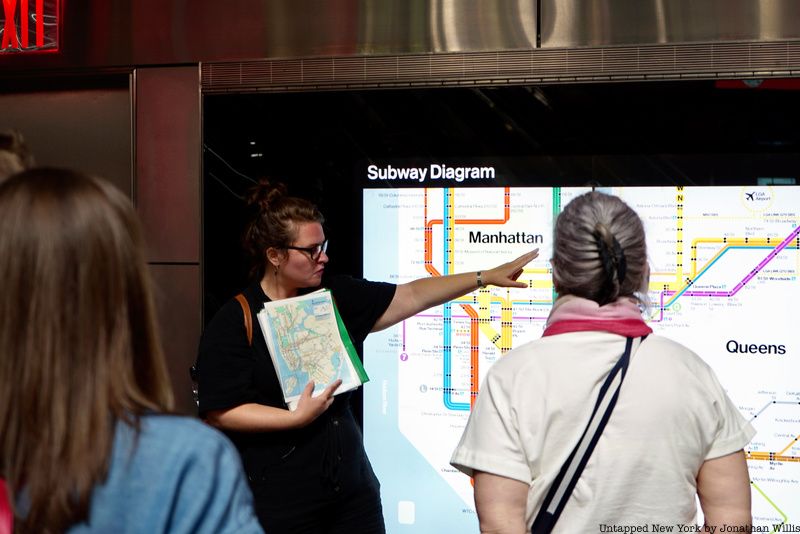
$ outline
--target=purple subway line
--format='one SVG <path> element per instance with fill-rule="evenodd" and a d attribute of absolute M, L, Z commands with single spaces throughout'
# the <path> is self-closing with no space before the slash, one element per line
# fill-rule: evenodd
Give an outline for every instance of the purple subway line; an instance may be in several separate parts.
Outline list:
<path fill-rule="evenodd" d="M 727 297 L 731 296 L 731 292 L 725 291 L 685 291 L 682 295 L 698 297 Z M 662 322 L 664 318 L 664 312 L 665 308 L 664 301 L 664 297 L 670 297 L 678 292 L 667 290 L 660 292 L 659 296 L 660 300 L 659 307 L 659 315 L 658 319 L 652 319 L 652 322 Z"/>
<path fill-rule="evenodd" d="M 703 297 L 728 297 L 733 296 L 734 292 L 732 291 L 687 291 L 682 294 L 688 296 Z M 676 291 L 664 291 L 663 294 L 667 296 L 675 295 Z"/>
<path fill-rule="evenodd" d="M 726 291 L 685 291 L 682 295 L 696 297 L 728 297 L 732 296 L 732 292 Z M 664 296 L 669 297 L 678 292 L 675 291 L 661 291 L 660 296 L 659 316 L 658 320 L 653 319 L 652 322 L 662 322 L 664 317 L 664 312 L 665 308 L 664 303 Z"/>
<path fill-rule="evenodd" d="M 549 316 L 512 316 L 512 319 L 517 320 L 517 319 L 524 320 L 546 320 Z M 443 318 L 441 314 L 418 314 L 414 317 L 436 318 L 439 319 Z M 470 319 L 470 315 L 458 315 L 454 314 L 449 317 L 456 319 Z M 488 318 L 491 320 L 501 320 L 501 316 L 492 315 Z"/>
<path fill-rule="evenodd" d="M 664 303 L 664 292 L 662 291 L 659 295 L 660 302 L 659 303 L 659 317 L 657 320 L 655 319 L 650 320 L 653 322 L 659 322 L 663 321 L 664 317 L 664 308 L 665 310 Z"/>
<path fill-rule="evenodd" d="M 799 226 L 782 242 L 765 258 L 740 282 L 734 288 L 731 295 L 734 295 L 766 265 L 770 261 L 794 239 L 800 234 L 800 226 Z"/>
<path fill-rule="evenodd" d="M 700 297 L 731 297 L 735 295 L 772 260 L 795 239 L 800 235 L 800 226 L 798 226 L 778 245 L 730 291 L 684 291 L 681 295 Z M 660 294 L 660 314 L 658 322 L 662 321 L 664 316 L 664 297 L 673 295 L 677 293 L 676 291 L 662 291 Z"/>

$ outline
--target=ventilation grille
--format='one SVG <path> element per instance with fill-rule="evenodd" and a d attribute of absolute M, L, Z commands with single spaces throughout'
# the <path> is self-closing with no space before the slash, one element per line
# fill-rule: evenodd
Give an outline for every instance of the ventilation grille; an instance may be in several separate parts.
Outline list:
<path fill-rule="evenodd" d="M 596 81 L 701 78 L 755 78 L 800 76 L 800 41 L 783 42 L 683 44 L 560 49 L 540 49 L 520 51 L 481 52 L 386 56 L 362 56 L 292 59 L 271 59 L 235 62 L 213 62 L 201 64 L 201 82 L 204 92 L 248 92 L 456 85 L 542 84 Z"/>

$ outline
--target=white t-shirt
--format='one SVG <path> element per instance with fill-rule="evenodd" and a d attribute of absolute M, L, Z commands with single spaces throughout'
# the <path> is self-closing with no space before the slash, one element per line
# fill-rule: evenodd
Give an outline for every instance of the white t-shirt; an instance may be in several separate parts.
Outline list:
<path fill-rule="evenodd" d="M 703 462 L 741 450 L 756 433 L 731 402 L 709 366 L 690 350 L 666 338 L 651 334 L 632 356 L 616 407 L 553 532 L 571 533 L 600 531 L 600 525 L 694 524 L 696 516 L 696 476 Z M 541 338 L 509 352 L 489 369 L 461 440 L 452 457 L 452 465 L 470 476 L 477 470 L 529 483 L 527 518 L 529 527 L 555 477 L 582 434 L 607 374 L 624 352 L 625 337 L 607 332 L 575 332 Z"/>

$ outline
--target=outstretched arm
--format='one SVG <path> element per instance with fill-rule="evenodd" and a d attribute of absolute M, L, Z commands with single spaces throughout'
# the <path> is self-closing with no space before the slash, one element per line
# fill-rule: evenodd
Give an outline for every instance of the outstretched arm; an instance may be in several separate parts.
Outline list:
<path fill-rule="evenodd" d="M 700 468 L 697 478 L 697 490 L 704 516 L 706 526 L 720 526 L 724 524 L 740 527 L 750 527 L 752 522 L 751 513 L 751 494 L 748 470 L 744 453 L 742 450 L 728 455 L 705 461 Z"/>
<path fill-rule="evenodd" d="M 461 296 L 475 290 L 478 286 L 478 279 L 476 271 L 452 275 L 423 278 L 397 286 L 395 294 L 387 309 L 374 325 L 372 331 L 378 331 L 394 325 L 424 310 Z M 515 281 L 522 273 L 523 267 L 538 256 L 538 248 L 509 262 L 485 271 L 481 271 L 481 280 L 484 285 L 493 285 L 503 287 L 514 287 L 525 288 L 527 284 Z"/>

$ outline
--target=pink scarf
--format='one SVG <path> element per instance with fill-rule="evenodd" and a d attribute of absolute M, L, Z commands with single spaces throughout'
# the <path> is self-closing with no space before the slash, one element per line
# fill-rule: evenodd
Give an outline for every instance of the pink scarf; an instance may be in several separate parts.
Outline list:
<path fill-rule="evenodd" d="M 642 319 L 641 312 L 637 304 L 632 298 L 622 297 L 611 303 L 601 306 L 591 300 L 569 295 L 557 298 L 548 318 L 543 337 L 571 332 L 588 331 L 605 331 L 628 337 L 638 337 L 652 333 L 652 329 Z"/>

